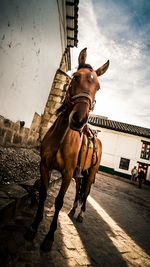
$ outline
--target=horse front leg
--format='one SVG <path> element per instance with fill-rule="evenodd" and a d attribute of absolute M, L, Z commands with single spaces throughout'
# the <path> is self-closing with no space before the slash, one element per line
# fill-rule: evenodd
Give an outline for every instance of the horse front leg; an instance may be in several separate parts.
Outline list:
<path fill-rule="evenodd" d="M 68 215 L 71 219 L 74 215 L 77 207 L 78 207 L 79 195 L 80 181 L 80 179 L 78 178 L 76 178 L 76 193 L 74 203 L 72 208 L 68 214 Z"/>
<path fill-rule="evenodd" d="M 43 242 L 41 245 L 40 249 L 46 252 L 50 251 L 53 243 L 54 241 L 54 235 L 57 228 L 57 222 L 59 213 L 63 205 L 64 197 L 67 190 L 69 186 L 72 177 L 72 173 L 70 177 L 66 179 L 63 175 L 62 180 L 63 178 L 59 193 L 58 194 L 55 201 L 55 211 L 54 216 L 52 222 L 50 226 L 50 229 Z"/>
<path fill-rule="evenodd" d="M 26 232 L 24 236 L 27 241 L 33 241 L 33 239 L 34 239 L 38 229 L 38 227 L 43 218 L 44 205 L 45 199 L 46 201 L 48 186 L 51 172 L 49 176 L 49 171 L 47 167 L 45 162 L 41 161 L 40 165 L 41 179 L 41 184 L 39 194 L 39 202 L 37 212 L 34 220 L 32 224 L 28 230 Z"/>

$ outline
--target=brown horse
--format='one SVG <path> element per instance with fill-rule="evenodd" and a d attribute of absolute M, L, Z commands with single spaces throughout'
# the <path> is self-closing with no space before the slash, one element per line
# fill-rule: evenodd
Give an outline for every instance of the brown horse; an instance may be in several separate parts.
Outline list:
<path fill-rule="evenodd" d="M 97 76 L 104 74 L 109 65 L 109 61 L 95 71 L 92 68 L 89 64 L 85 64 L 86 56 L 86 48 L 80 52 L 79 59 L 79 64 L 77 72 L 75 73 L 67 90 L 65 100 L 61 108 L 58 110 L 60 113 L 57 119 L 47 133 L 44 138 L 41 144 L 41 162 L 40 166 L 41 178 L 41 185 L 39 197 L 39 203 L 37 213 L 34 221 L 32 225 L 25 235 L 25 239 L 32 241 L 34 238 L 39 224 L 43 218 L 44 201 L 46 199 L 51 170 L 55 169 L 60 171 L 62 175 L 62 183 L 57 197 L 55 201 L 55 213 L 49 231 L 44 240 L 40 248 L 45 251 L 50 251 L 54 238 L 54 234 L 57 227 L 57 221 L 59 213 L 63 205 L 63 200 L 72 178 L 74 176 L 76 180 L 76 195 L 73 208 L 68 215 L 73 216 L 77 207 L 79 198 L 82 195 L 81 199 L 82 203 L 81 210 L 77 218 L 78 222 L 82 222 L 86 204 L 86 200 L 100 163 L 102 147 L 101 148 L 101 143 L 95 136 L 93 139 L 92 145 L 87 145 L 89 139 L 81 132 L 88 119 L 89 111 L 93 108 L 93 104 L 95 101 L 95 94 L 100 87 Z M 83 179 L 79 179 L 79 173 L 74 171 L 78 165 L 82 171 Z"/>

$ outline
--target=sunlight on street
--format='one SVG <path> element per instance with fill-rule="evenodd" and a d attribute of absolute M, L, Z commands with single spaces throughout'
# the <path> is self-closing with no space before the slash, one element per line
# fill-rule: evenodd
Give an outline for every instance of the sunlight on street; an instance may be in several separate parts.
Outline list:
<path fill-rule="evenodd" d="M 101 217 L 109 226 L 111 231 L 107 232 L 108 237 L 110 238 L 114 245 L 120 253 L 128 265 L 129 266 L 133 266 L 133 263 L 138 265 L 141 266 L 150 266 L 150 256 L 145 253 L 142 249 L 142 248 L 137 245 L 125 232 L 122 228 L 118 226 L 118 225 L 108 214 L 91 196 L 88 196 L 88 201 Z"/>
<path fill-rule="evenodd" d="M 64 243 L 63 249 L 62 253 L 64 253 L 67 260 L 68 266 L 73 266 L 74 263 L 73 260 L 75 257 L 79 265 L 83 266 L 84 265 L 90 265 L 90 261 L 87 254 L 83 244 L 77 231 L 74 225 L 68 216 L 65 212 L 60 212 L 59 219 L 59 224 L 61 229 L 62 235 L 62 239 Z"/>

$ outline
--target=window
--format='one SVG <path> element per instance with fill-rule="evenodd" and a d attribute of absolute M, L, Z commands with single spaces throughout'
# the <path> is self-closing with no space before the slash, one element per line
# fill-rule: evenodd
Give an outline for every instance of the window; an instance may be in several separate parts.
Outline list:
<path fill-rule="evenodd" d="M 145 142 L 144 141 L 142 145 L 141 156 L 139 156 L 143 159 L 145 159 L 149 160 L 150 156 L 150 143 Z"/>
<path fill-rule="evenodd" d="M 129 169 L 129 165 L 130 161 L 129 159 L 122 158 L 121 157 L 120 162 L 119 168 L 121 169 L 128 170 Z"/>

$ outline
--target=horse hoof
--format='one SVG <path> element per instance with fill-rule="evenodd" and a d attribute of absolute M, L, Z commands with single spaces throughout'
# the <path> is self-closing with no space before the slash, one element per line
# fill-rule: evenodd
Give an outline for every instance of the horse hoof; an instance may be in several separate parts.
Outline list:
<path fill-rule="evenodd" d="M 44 252 L 49 252 L 51 249 L 53 244 L 53 240 L 48 240 L 50 239 L 45 238 L 43 242 L 40 247 L 40 249 Z"/>
<path fill-rule="evenodd" d="M 76 220 L 77 222 L 82 223 L 83 221 L 83 217 L 79 214 Z"/>
<path fill-rule="evenodd" d="M 33 241 L 35 237 L 37 232 L 31 227 L 26 231 L 25 235 L 24 233 L 24 238 L 28 241 L 32 242 Z"/>
<path fill-rule="evenodd" d="M 73 209 L 72 208 L 68 214 L 68 216 L 72 218 L 74 215 L 75 214 L 75 210 Z"/>

